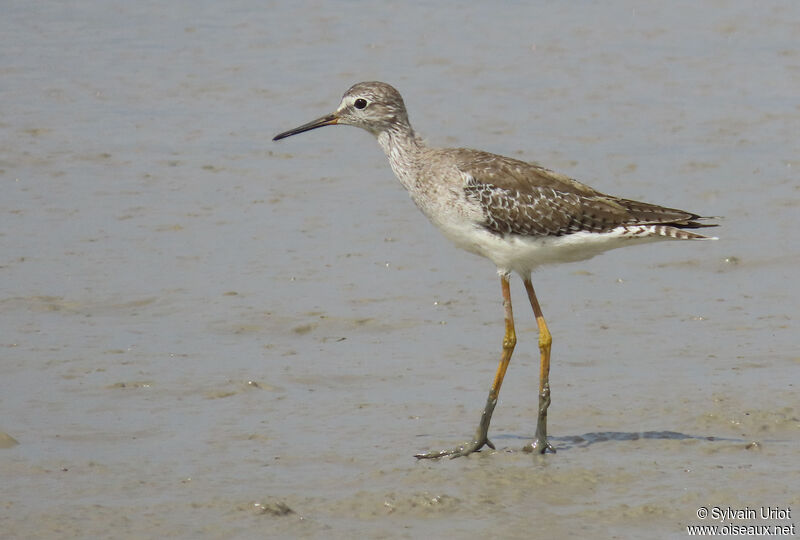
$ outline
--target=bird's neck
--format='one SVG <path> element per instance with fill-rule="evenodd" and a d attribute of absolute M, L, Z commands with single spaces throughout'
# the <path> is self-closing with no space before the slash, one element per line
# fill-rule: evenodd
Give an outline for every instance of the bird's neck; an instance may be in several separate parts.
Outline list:
<path fill-rule="evenodd" d="M 410 125 L 398 125 L 377 134 L 377 140 L 387 157 L 394 173 L 406 189 L 412 192 L 416 174 L 413 173 L 418 169 L 418 163 L 424 150 L 424 143 L 416 135 Z"/>

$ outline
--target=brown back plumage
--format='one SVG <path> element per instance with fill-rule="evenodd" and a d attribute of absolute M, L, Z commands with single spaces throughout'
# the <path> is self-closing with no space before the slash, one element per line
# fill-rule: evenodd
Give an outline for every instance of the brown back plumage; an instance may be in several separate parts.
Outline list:
<path fill-rule="evenodd" d="M 464 190 L 468 197 L 477 202 L 485 212 L 485 227 L 492 232 L 503 235 L 509 234 L 527 236 L 560 236 L 582 231 L 601 233 L 628 226 L 664 225 L 681 229 L 691 229 L 715 225 L 699 223 L 701 216 L 685 211 L 607 195 L 568 177 L 533 164 L 485 152 L 467 149 L 450 149 L 459 169 L 468 177 Z M 689 237 L 698 235 L 687 233 Z"/>

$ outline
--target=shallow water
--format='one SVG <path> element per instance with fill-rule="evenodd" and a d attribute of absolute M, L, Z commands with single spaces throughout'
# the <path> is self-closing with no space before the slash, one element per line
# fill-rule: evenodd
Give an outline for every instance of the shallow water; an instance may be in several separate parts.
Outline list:
<path fill-rule="evenodd" d="M 4 41 L 0 224 L 0 407 L 0 535 L 7 538 L 102 537 L 250 538 L 257 537 L 375 538 L 684 537 L 699 507 L 790 507 L 799 512 L 797 450 L 800 437 L 797 269 L 800 249 L 789 231 L 798 226 L 800 10 L 795 3 L 684 3 L 641 7 L 638 2 L 496 7 L 458 3 L 389 8 L 358 2 L 341 4 L 173 3 L 12 3 L 0 21 Z M 473 433 L 497 362 L 502 332 L 500 289 L 491 263 L 451 248 L 411 205 L 368 133 L 331 127 L 273 144 L 272 135 L 329 112 L 352 82 L 385 79 L 403 92 L 414 126 L 434 144 L 472 146 L 546 164 L 607 192 L 723 217 L 715 243 L 661 243 L 613 252 L 590 261 L 541 270 L 533 279 L 554 338 L 549 430 L 558 454 L 536 457 L 518 451 L 534 434 L 538 367 L 535 325 L 519 281 L 512 282 L 519 341 L 489 434 L 499 450 L 456 460 L 416 462 L 412 454 L 459 443 Z M 735 521 L 743 525 L 792 523 L 777 520 Z"/>

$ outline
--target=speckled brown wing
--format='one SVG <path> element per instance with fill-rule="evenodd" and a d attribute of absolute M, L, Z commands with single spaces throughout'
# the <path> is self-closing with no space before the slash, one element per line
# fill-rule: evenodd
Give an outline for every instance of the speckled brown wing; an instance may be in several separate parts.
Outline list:
<path fill-rule="evenodd" d="M 571 193 L 588 196 L 603 194 L 584 184 L 567 176 L 542 167 L 536 164 L 482 151 L 464 148 L 446 150 L 453 160 L 463 172 L 470 175 L 480 182 L 494 185 L 504 189 L 518 191 L 522 193 L 533 187 L 552 188 L 560 192 Z"/>
<path fill-rule="evenodd" d="M 606 232 L 621 226 L 650 225 L 668 225 L 680 228 L 694 228 L 708 226 L 695 221 L 700 216 L 684 211 L 605 195 L 575 180 L 536 165 L 488 153 L 461 149 L 459 170 L 468 177 L 464 188 L 466 196 L 477 202 L 484 211 L 485 221 L 482 226 L 497 234 L 504 235 L 511 234 L 536 237 L 561 236 L 582 231 L 599 233 Z"/>

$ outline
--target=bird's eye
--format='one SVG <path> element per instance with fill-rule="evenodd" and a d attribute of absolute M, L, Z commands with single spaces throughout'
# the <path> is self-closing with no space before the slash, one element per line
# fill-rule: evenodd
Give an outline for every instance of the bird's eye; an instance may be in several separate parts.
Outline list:
<path fill-rule="evenodd" d="M 354 101 L 354 107 L 357 109 L 363 109 L 367 106 L 367 102 L 364 98 L 359 98 Z"/>

